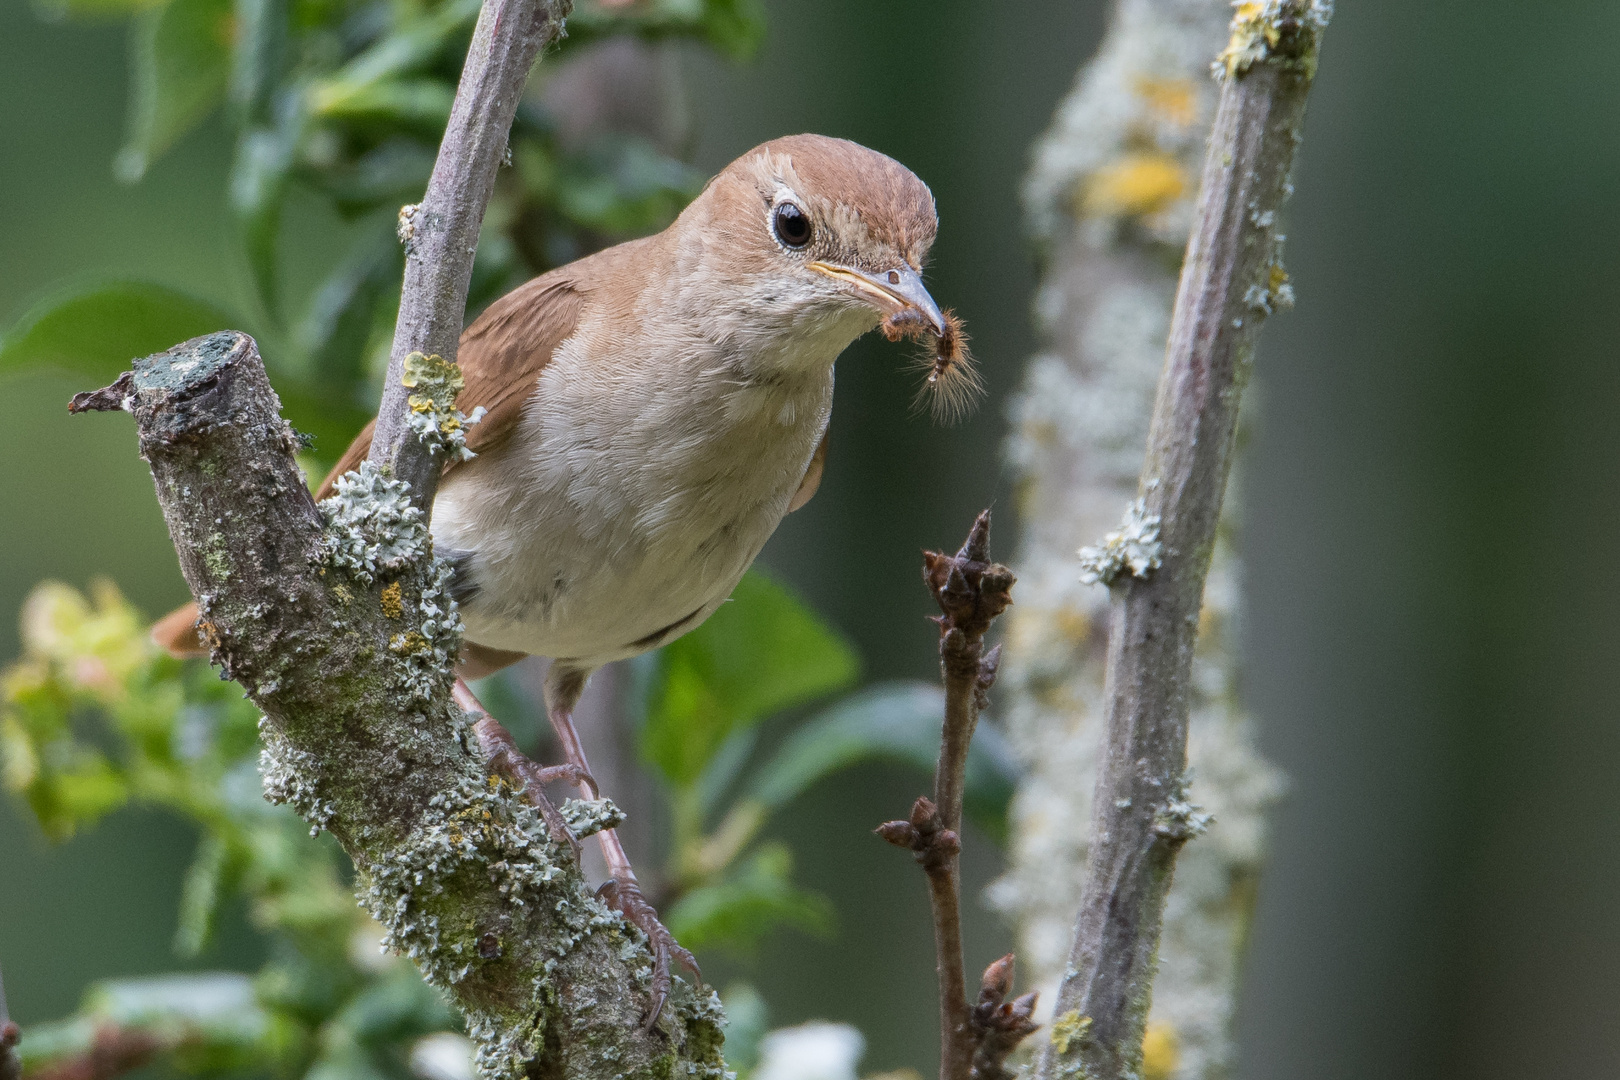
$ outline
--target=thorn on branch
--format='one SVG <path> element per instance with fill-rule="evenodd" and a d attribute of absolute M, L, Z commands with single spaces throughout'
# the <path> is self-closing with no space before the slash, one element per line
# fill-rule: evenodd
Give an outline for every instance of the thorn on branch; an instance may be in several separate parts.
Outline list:
<path fill-rule="evenodd" d="M 96 390 L 75 394 L 68 405 L 69 414 L 77 414 L 92 411 L 131 411 L 134 394 L 133 371 L 125 371 L 112 385 Z"/>

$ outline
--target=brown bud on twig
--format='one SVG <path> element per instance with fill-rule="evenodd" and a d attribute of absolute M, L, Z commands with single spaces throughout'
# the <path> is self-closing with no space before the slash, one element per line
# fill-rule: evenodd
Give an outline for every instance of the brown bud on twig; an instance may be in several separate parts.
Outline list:
<path fill-rule="evenodd" d="M 976 1044 L 970 1077 L 974 1080 L 1007 1080 L 1014 1075 L 1005 1065 L 1006 1059 L 1023 1039 L 1039 1027 L 1031 1018 L 1038 995 L 1032 991 L 1008 1003 L 1005 999 L 1013 986 L 1014 956 L 1009 954 L 987 966 L 982 979 L 978 1000 L 973 1010 L 971 1021 Z"/>
<path fill-rule="evenodd" d="M 989 543 L 990 511 L 985 509 L 978 517 L 967 539 L 955 555 L 924 551 L 924 577 L 942 612 L 940 622 L 942 636 L 958 628 L 971 640 L 981 639 L 992 620 L 1011 604 L 1010 590 L 1017 578 L 1006 566 L 990 562 Z"/>
<path fill-rule="evenodd" d="M 910 824 L 918 830 L 928 829 L 937 821 L 937 809 L 932 801 L 925 796 L 921 796 L 914 803 L 910 815 Z"/>
<path fill-rule="evenodd" d="M 918 831 L 910 822 L 898 820 L 883 823 L 873 831 L 888 843 L 909 849 L 914 848 L 918 839 Z"/>
<path fill-rule="evenodd" d="M 873 831 L 888 843 L 912 850 L 925 868 L 937 867 L 961 851 L 960 837 L 956 831 L 942 828 L 936 805 L 926 797 L 919 797 L 914 803 L 908 820 L 896 820 L 883 823 Z"/>
<path fill-rule="evenodd" d="M 1011 990 L 1015 959 L 1014 954 L 1009 954 L 991 963 L 983 973 L 979 998 L 980 1004 L 990 1001 L 999 1004 Z"/>

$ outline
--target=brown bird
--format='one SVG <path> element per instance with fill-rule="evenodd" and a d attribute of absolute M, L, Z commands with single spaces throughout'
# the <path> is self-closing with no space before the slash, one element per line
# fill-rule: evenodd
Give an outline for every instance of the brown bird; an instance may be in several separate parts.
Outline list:
<path fill-rule="evenodd" d="M 836 358 L 853 340 L 882 323 L 892 335 L 922 331 L 944 342 L 930 387 L 945 363 L 972 383 L 955 322 L 940 313 L 919 276 L 938 224 L 932 194 L 913 173 L 889 157 L 844 140 L 800 134 L 759 145 L 723 170 L 665 231 L 611 248 L 540 276 L 493 304 L 462 334 L 458 359 L 466 379 L 457 407 L 488 411 L 466 438 L 475 458 L 448 464 L 430 518 L 435 550 L 455 567 L 452 591 L 467 629 L 457 670 L 462 679 L 478 678 L 532 654 L 551 658 L 544 703 L 569 760 L 562 772 L 535 768 L 491 719 L 480 726 L 506 764 L 533 786 L 565 774 L 593 789 L 570 714 L 595 668 L 657 647 L 699 626 L 724 602 L 785 514 L 808 502 L 822 478 Z M 615 834 L 606 830 L 601 840 L 611 875 L 604 895 L 650 935 L 666 986 L 669 950 L 690 963 L 645 902 Z M 197 609 L 189 605 L 156 624 L 153 637 L 177 654 L 198 654 Z M 372 436 L 368 426 L 325 479 L 317 498 L 366 457 Z M 459 678 L 457 701 L 483 712 Z"/>

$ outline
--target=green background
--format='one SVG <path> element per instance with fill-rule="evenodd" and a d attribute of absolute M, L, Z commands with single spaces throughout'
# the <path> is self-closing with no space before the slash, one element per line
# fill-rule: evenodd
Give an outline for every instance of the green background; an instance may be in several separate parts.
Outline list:
<path fill-rule="evenodd" d="M 1620 252 L 1620 7 L 1595 0 L 1557 5 L 1344 0 L 1328 36 L 1287 231 L 1298 307 L 1269 326 L 1260 351 L 1256 431 L 1246 460 L 1248 699 L 1260 719 L 1263 745 L 1294 781 L 1278 810 L 1241 1004 L 1245 1077 L 1611 1077 L 1620 1072 L 1620 707 L 1620 573 L 1620 370 L 1614 363 Z M 974 421 L 945 431 L 908 412 L 914 380 L 894 346 L 863 340 L 840 363 L 831 458 L 821 494 L 783 527 L 764 559 L 860 644 L 870 677 L 928 677 L 935 661 L 916 551 L 957 541 L 980 506 L 1004 505 L 998 552 L 1012 554 L 1010 500 L 997 457 L 1004 401 L 1033 345 L 1027 318 L 1033 270 L 1016 196 L 1029 145 L 1097 39 L 1102 3 L 772 2 L 762 55 L 744 69 L 693 55 L 690 65 L 705 170 L 772 136 L 805 129 L 854 138 L 903 159 L 935 188 L 943 224 L 930 286 L 969 320 L 992 394 Z M 40 24 L 19 0 L 0 2 L 0 322 L 8 324 L 62 280 L 136 274 L 244 306 L 248 279 L 224 204 L 225 137 L 217 125 L 196 133 L 131 189 L 110 176 L 125 117 L 124 27 Z M 755 979 L 782 1024 L 819 1016 L 856 1022 L 871 1040 L 864 1071 L 911 1065 L 928 1074 L 935 1040 L 932 963 L 922 882 L 905 860 L 867 835 L 920 790 L 914 774 L 869 767 L 822 785 L 774 827 L 799 851 L 797 880 L 834 897 L 842 931 L 831 943 L 780 933 L 752 963 L 714 963 L 710 976 Z M 66 417 L 73 381 L 39 374 L 0 385 L 0 657 L 16 652 L 11 612 L 37 579 L 107 573 L 154 615 L 184 596 L 127 417 Z M 68 1011 L 87 978 L 175 967 L 167 946 L 192 837 L 172 819 L 128 811 L 54 850 L 9 800 L 0 805 L 0 952 L 14 1013 L 24 1024 Z M 304 201 L 284 233 L 290 290 L 296 297 L 342 248 L 343 228 Z M 238 915 L 202 966 L 255 964 L 257 948 Z M 973 904 L 969 959 L 982 964 L 1008 945 L 1008 931 Z M 976 888 L 996 871 L 987 840 L 969 835 L 967 875 Z"/>

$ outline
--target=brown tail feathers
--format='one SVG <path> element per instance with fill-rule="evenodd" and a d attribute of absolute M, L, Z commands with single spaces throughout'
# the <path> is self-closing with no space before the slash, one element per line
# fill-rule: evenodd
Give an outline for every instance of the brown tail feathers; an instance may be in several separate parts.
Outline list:
<path fill-rule="evenodd" d="M 171 655 L 180 658 L 209 656 L 209 651 L 203 643 L 198 626 L 199 611 L 195 603 L 189 603 L 165 615 L 153 625 L 150 632 L 151 639 Z"/>

